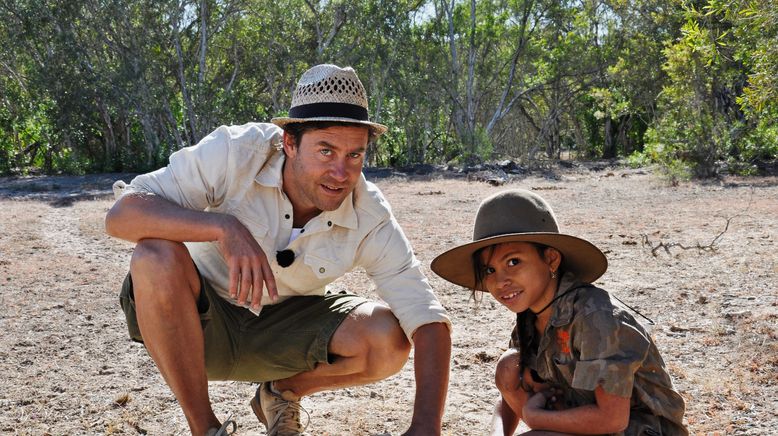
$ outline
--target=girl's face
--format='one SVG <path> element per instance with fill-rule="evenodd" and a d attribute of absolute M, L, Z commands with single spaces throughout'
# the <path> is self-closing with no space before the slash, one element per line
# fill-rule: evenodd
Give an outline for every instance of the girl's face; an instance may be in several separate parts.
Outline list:
<path fill-rule="evenodd" d="M 557 250 L 552 248 L 546 248 L 542 255 L 534 244 L 523 242 L 511 242 L 493 246 L 493 249 L 485 249 L 481 254 L 481 265 L 483 265 L 483 285 L 494 298 L 514 313 L 518 313 L 530 309 L 536 312 L 540 310 L 553 299 L 556 290 L 557 280 L 551 278 L 551 271 L 556 271 L 561 261 L 561 256 Z"/>

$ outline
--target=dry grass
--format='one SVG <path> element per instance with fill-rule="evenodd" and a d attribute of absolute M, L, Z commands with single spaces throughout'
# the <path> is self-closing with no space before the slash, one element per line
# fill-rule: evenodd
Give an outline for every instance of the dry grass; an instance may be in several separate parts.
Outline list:
<path fill-rule="evenodd" d="M 687 405 L 686 419 L 693 434 L 771 434 L 778 425 L 778 330 L 775 323 L 778 318 L 778 181 L 774 179 L 728 179 L 718 183 L 669 185 L 642 171 L 613 169 L 609 172 L 567 171 L 555 179 L 534 176 L 514 181 L 510 186 L 535 189 L 552 203 L 565 231 L 590 239 L 607 253 L 610 271 L 597 283 L 657 322 L 651 332 Z M 0 373 L 0 434 L 186 434 L 186 420 L 142 347 L 128 341 L 116 293 L 127 267 L 132 245 L 104 236 L 101 222 L 112 201 L 99 192 L 64 202 L 56 190 L 76 184 L 109 188 L 108 177 L 97 180 L 59 179 L 49 188 L 11 191 L 1 189 L 18 181 L 0 180 Z M 492 383 L 495 361 L 506 345 L 513 316 L 487 298 L 477 307 L 466 292 L 430 275 L 430 280 L 454 321 L 451 383 L 444 425 L 444 435 L 485 435 L 496 391 Z M 439 252 L 469 239 L 474 211 L 483 197 L 504 188 L 454 179 L 411 180 L 399 178 L 377 180 L 425 267 Z M 375 385 L 319 394 L 303 400 L 310 412 L 312 435 L 372 434 L 400 434 L 410 421 L 414 388 L 412 364 L 396 376 Z M 262 434 L 247 404 L 254 387 L 246 383 L 212 382 L 211 393 L 217 416 L 235 415 L 241 434 Z M 659 250 L 655 256 L 641 243 L 643 234 L 655 242 L 708 245 L 731 219 L 713 250 Z M 336 282 L 334 286 L 373 296 L 371 285 L 363 273 L 356 272 Z M 51 184 L 30 181 L 32 188 Z M 36 198 L 22 200 L 29 193 Z"/>

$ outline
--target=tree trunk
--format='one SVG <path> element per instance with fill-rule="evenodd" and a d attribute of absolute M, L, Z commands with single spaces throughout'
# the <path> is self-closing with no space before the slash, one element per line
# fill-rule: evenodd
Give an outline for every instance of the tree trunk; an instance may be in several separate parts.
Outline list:
<path fill-rule="evenodd" d="M 603 158 L 608 159 L 613 159 L 616 155 L 616 143 L 613 134 L 612 119 L 610 116 L 606 116 L 604 124 L 604 137 Z"/>
<path fill-rule="evenodd" d="M 103 170 L 117 171 L 116 158 L 116 140 L 111 118 L 106 105 L 98 98 L 98 105 L 101 116 L 104 123 L 104 133 L 103 137 L 104 147 L 104 151 Z"/>
<path fill-rule="evenodd" d="M 178 77 L 186 110 L 186 117 L 189 121 L 189 127 L 191 130 L 192 141 L 199 141 L 200 135 L 197 126 L 195 111 L 194 111 L 186 80 L 183 55 L 179 33 L 181 8 L 172 13 L 173 39 L 177 57 Z"/>

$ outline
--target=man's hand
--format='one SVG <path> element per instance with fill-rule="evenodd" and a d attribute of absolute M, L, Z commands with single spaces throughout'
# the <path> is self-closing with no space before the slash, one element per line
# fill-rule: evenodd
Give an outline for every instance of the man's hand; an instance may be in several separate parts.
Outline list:
<path fill-rule="evenodd" d="M 229 294 L 239 305 L 243 305 L 250 297 L 252 309 L 258 309 L 261 304 L 263 282 L 268 291 L 268 295 L 274 302 L 278 295 L 275 280 L 266 255 L 251 233 L 236 217 L 224 215 L 225 222 L 222 235 L 217 241 L 220 250 L 226 260 L 229 271 Z"/>

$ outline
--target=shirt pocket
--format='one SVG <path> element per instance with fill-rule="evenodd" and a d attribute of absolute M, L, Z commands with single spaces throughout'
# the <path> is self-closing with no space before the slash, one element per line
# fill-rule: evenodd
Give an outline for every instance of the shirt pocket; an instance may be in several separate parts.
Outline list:
<path fill-rule="evenodd" d="M 572 384 L 573 377 L 575 370 L 575 362 L 571 355 L 559 354 L 552 357 L 553 364 L 556 370 L 562 377 L 564 379 L 568 386 Z"/>
<path fill-rule="evenodd" d="M 314 252 L 305 254 L 304 258 L 304 262 L 317 279 L 321 281 L 322 285 L 326 285 L 345 274 L 346 266 L 334 259 L 332 255 L 325 254 L 325 253 Z"/>
<path fill-rule="evenodd" d="M 274 242 L 266 240 L 269 230 L 269 225 L 261 219 L 259 219 L 239 213 L 235 213 L 235 217 L 244 225 L 265 252 L 266 256 L 270 259 L 275 255 L 274 248 Z"/>

